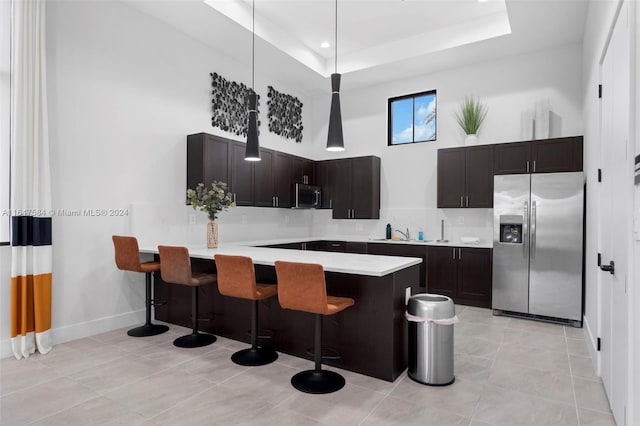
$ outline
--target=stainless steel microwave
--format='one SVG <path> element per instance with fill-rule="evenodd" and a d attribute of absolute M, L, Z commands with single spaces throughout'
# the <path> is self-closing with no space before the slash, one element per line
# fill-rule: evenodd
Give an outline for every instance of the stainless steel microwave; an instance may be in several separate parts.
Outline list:
<path fill-rule="evenodd" d="M 321 188 L 317 186 L 308 185 L 300 183 L 296 183 L 293 187 L 293 208 L 300 209 L 304 209 L 321 208 Z"/>

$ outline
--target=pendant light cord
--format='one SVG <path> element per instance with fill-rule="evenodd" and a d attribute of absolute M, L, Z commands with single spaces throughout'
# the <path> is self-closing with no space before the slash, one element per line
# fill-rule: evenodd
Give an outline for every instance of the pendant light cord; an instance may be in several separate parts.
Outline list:
<path fill-rule="evenodd" d="M 255 0 L 253 0 L 252 3 L 252 91 L 254 91 L 255 83 L 254 84 L 255 78 Z"/>
<path fill-rule="evenodd" d="M 335 0 L 335 72 L 337 75 L 337 49 L 338 49 L 337 45 L 338 21 L 338 0 Z"/>

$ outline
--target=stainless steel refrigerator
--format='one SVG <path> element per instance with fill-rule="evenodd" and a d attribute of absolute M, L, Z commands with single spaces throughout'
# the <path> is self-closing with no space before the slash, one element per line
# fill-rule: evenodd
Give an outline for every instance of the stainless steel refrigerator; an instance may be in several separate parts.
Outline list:
<path fill-rule="evenodd" d="M 582 321 L 583 280 L 582 276 L 583 254 L 584 182 L 583 172 L 501 175 L 494 176 L 494 226 L 492 304 L 495 314 L 521 314 L 551 320 L 563 320 L 579 327 Z"/>

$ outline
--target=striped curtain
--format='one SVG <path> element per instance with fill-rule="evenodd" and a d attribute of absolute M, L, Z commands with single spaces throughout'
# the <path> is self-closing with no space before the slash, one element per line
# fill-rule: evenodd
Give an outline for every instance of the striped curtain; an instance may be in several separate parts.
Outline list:
<path fill-rule="evenodd" d="M 51 194 L 47 120 L 45 41 L 45 0 L 12 0 L 12 57 L 11 142 L 11 257 L 11 332 L 13 353 L 17 359 L 27 357 L 37 349 L 41 353 L 48 353 L 52 347 L 51 324 L 52 262 Z"/>

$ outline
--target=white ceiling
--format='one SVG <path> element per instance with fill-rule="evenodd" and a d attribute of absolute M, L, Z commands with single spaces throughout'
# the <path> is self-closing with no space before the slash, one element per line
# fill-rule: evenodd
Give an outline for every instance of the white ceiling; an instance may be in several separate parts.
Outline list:
<path fill-rule="evenodd" d="M 338 72 L 343 73 L 343 90 L 426 73 L 582 41 L 588 0 L 462 0 L 338 0 Z M 306 94 L 325 93 L 329 85 L 327 76 L 334 71 L 335 0 L 256 0 L 256 65 L 260 73 L 271 75 L 298 87 Z M 243 63 L 249 64 L 251 59 L 251 0 L 123 0 L 136 8 L 165 22 Z M 324 40 L 332 44 L 327 50 L 319 46 Z"/>

